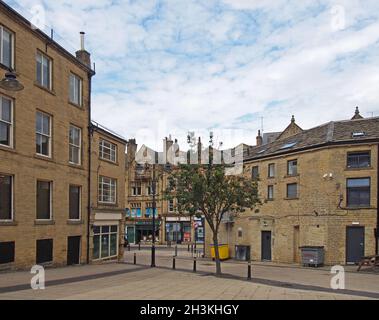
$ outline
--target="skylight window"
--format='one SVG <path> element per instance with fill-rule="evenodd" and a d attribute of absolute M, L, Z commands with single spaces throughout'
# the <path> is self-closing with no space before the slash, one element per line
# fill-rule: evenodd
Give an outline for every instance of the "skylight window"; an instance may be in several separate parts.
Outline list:
<path fill-rule="evenodd" d="M 363 137 L 367 134 L 364 132 L 353 132 L 352 135 L 353 138 L 362 137 Z"/>
<path fill-rule="evenodd" d="M 291 148 L 297 144 L 297 142 L 291 142 L 293 143 L 288 143 L 284 145 L 280 148 L 281 150 L 286 149 L 287 149 Z"/>
<path fill-rule="evenodd" d="M 262 149 L 264 150 L 259 150 L 261 151 L 257 152 L 257 154 L 261 154 L 265 152 L 266 150 L 267 149 Z"/>

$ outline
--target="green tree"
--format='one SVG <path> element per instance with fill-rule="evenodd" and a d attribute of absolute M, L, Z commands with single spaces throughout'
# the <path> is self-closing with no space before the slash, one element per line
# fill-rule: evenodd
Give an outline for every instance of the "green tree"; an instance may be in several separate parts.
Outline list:
<path fill-rule="evenodd" d="M 257 182 L 242 175 L 226 175 L 226 165 L 201 165 L 181 164 L 172 172 L 168 178 L 168 186 L 164 193 L 164 197 L 168 200 L 176 199 L 179 214 L 185 214 L 198 217 L 204 216 L 212 232 L 212 238 L 215 250 L 216 275 L 221 275 L 221 264 L 220 260 L 218 235 L 220 226 L 223 218 L 226 214 L 236 216 L 247 209 L 253 210 L 259 202 Z"/>

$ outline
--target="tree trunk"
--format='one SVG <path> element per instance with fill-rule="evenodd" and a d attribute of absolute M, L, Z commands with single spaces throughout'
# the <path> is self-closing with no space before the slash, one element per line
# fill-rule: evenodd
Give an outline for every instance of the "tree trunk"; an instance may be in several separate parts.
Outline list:
<path fill-rule="evenodd" d="M 216 232 L 213 237 L 214 247 L 215 253 L 216 271 L 216 276 L 221 275 L 221 264 L 219 252 L 218 241 L 217 232 Z"/>

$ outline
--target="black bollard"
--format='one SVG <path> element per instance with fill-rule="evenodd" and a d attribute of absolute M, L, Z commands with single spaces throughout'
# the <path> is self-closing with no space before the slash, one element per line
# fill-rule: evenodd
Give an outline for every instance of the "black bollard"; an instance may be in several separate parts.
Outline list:
<path fill-rule="evenodd" d="M 196 272 L 196 257 L 194 257 L 193 268 L 193 272 Z"/>
<path fill-rule="evenodd" d="M 178 254 L 178 248 L 176 244 L 175 249 L 175 256 L 179 255 Z"/>
<path fill-rule="evenodd" d="M 188 252 L 190 252 L 190 245 L 188 243 Z"/>
<path fill-rule="evenodd" d="M 134 265 L 136 265 L 136 253 L 134 253 Z"/>
<path fill-rule="evenodd" d="M 128 251 L 132 250 L 131 249 L 131 247 L 129 243 L 128 245 Z"/>
<path fill-rule="evenodd" d="M 249 261 L 248 264 L 248 270 L 247 279 L 250 280 L 251 280 L 251 261 Z"/>
<path fill-rule="evenodd" d="M 176 260 L 174 255 L 173 258 L 172 269 L 174 269 L 175 271 L 176 265 Z"/>
<path fill-rule="evenodd" d="M 141 250 L 141 245 L 139 241 L 138 246 L 138 250 Z"/>

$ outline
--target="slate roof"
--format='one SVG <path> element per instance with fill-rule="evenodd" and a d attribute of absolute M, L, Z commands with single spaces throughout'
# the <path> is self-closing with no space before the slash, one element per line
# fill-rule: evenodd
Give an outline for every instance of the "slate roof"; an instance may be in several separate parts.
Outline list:
<path fill-rule="evenodd" d="M 304 131 L 295 135 L 260 146 L 256 146 L 250 147 L 248 151 L 244 153 L 244 161 L 258 159 L 276 155 L 285 154 L 306 149 L 316 148 L 321 146 L 343 144 L 362 142 L 379 142 L 379 117 L 374 117 L 370 118 L 366 118 L 341 121 L 333 121 Z M 353 137 L 353 133 L 365 133 L 361 136 Z M 284 146 L 294 144 L 292 143 L 297 143 L 291 147 L 282 149 Z"/>

